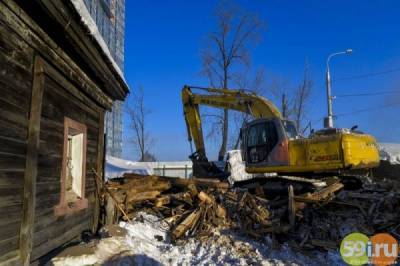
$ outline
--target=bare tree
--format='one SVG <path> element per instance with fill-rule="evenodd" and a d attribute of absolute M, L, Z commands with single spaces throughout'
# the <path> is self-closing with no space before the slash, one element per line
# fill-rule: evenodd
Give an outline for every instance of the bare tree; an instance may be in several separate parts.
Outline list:
<path fill-rule="evenodd" d="M 235 73 L 233 76 L 232 81 L 237 89 L 250 91 L 259 95 L 263 95 L 267 92 L 265 78 L 265 72 L 263 68 L 257 70 L 253 76 L 250 71 Z M 233 112 L 232 117 L 233 126 L 231 132 L 230 144 L 229 146 L 234 149 L 238 149 L 240 138 L 240 130 L 246 122 L 247 123 L 252 118 L 249 114 L 241 112 Z"/>
<path fill-rule="evenodd" d="M 299 85 L 291 81 L 286 78 L 275 76 L 271 79 L 271 83 L 269 85 L 269 90 L 272 94 L 273 97 L 276 102 L 280 102 L 281 108 L 282 117 L 286 119 L 292 119 L 296 124 L 297 130 L 300 131 L 305 123 L 308 106 L 310 100 L 313 84 L 311 77 L 307 60 L 305 62 L 303 78 Z"/>
<path fill-rule="evenodd" d="M 271 77 L 268 87 L 274 102 L 280 102 L 280 110 L 284 119 L 288 119 L 292 116 L 293 112 L 293 96 L 295 88 L 287 78 L 274 75 L 276 76 Z"/>
<path fill-rule="evenodd" d="M 142 161 L 145 162 L 156 162 L 157 160 L 157 159 L 154 154 L 149 152 L 150 151 L 145 151 Z"/>
<path fill-rule="evenodd" d="M 293 116 L 295 123 L 296 121 L 297 130 L 300 131 L 305 118 L 307 105 L 310 97 L 313 84 L 313 82 L 311 79 L 309 71 L 309 66 L 306 60 L 305 64 L 304 73 L 302 84 L 300 84 L 296 90 L 294 95 L 293 112 Z"/>
<path fill-rule="evenodd" d="M 142 88 L 140 85 L 136 92 L 132 92 L 127 102 L 127 107 L 126 109 L 130 119 L 130 126 L 133 133 L 132 138 L 132 142 L 139 153 L 139 160 L 143 162 L 146 161 L 155 161 L 155 156 L 149 152 L 149 147 L 151 144 L 152 140 L 147 130 L 147 123 L 146 125 L 148 115 L 151 113 L 150 110 L 145 107 L 143 86 Z"/>
<path fill-rule="evenodd" d="M 282 116 L 285 120 L 286 119 L 288 118 L 289 106 L 288 99 L 285 93 L 283 93 L 282 95 L 281 108 Z"/>
<path fill-rule="evenodd" d="M 203 74 L 208 77 L 211 86 L 229 89 L 230 81 L 232 77 L 234 69 L 238 67 L 249 66 L 250 62 L 249 47 L 258 39 L 260 30 L 262 25 L 256 15 L 246 12 L 228 1 L 221 1 L 218 6 L 215 12 L 215 17 L 217 21 L 217 25 L 216 30 L 209 35 L 208 44 L 207 48 L 203 50 L 201 56 L 203 67 Z M 223 160 L 226 151 L 228 139 L 229 122 L 228 109 L 223 110 L 223 120 L 221 134 L 221 144 L 218 155 L 218 160 Z"/>

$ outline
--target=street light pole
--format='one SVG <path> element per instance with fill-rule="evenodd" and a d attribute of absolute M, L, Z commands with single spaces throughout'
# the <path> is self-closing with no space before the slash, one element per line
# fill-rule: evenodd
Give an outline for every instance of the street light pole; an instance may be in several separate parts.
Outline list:
<path fill-rule="evenodd" d="M 327 98 L 328 116 L 325 118 L 324 125 L 325 128 L 333 128 L 333 118 L 332 103 L 331 88 L 331 84 L 329 66 L 327 62 L 326 78 L 326 82 Z"/>
<path fill-rule="evenodd" d="M 326 83 L 327 97 L 328 115 L 324 120 L 324 127 L 327 128 L 333 128 L 333 111 L 332 104 L 333 98 L 331 94 L 331 80 L 329 64 L 330 60 L 333 56 L 344 54 L 351 54 L 353 50 L 352 49 L 348 49 L 345 51 L 339 52 L 331 54 L 328 56 L 326 66 Z"/>

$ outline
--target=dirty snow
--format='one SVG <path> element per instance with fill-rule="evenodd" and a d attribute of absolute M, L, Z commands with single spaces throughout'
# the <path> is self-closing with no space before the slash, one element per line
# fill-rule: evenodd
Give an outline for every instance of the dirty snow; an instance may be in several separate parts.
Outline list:
<path fill-rule="evenodd" d="M 380 143 L 379 145 L 379 149 L 381 160 L 389 161 L 392 164 L 400 164 L 400 143 Z"/>
<path fill-rule="evenodd" d="M 71 2 L 80 16 L 83 23 L 85 24 L 89 31 L 91 35 L 97 42 L 98 43 L 118 74 L 125 84 L 127 84 L 127 83 L 121 70 L 113 58 L 108 47 L 99 31 L 97 26 L 86 7 L 83 0 L 71 0 Z"/>
<path fill-rule="evenodd" d="M 242 236 L 232 231 L 216 230 L 211 238 L 201 241 L 193 237 L 185 242 L 172 244 L 167 236 L 168 225 L 155 216 L 141 212 L 134 221 L 130 223 L 120 222 L 120 227 L 126 229 L 125 237 L 113 236 L 101 239 L 94 247 L 90 254 L 81 254 L 73 255 L 73 252 L 66 252 L 52 259 L 52 265 L 82 265 L 93 264 L 116 265 L 220 265 L 326 265 L 344 265 L 336 250 L 327 252 L 317 251 L 301 252 L 292 250 L 287 244 L 279 244 L 274 246 L 273 242 L 269 237 L 259 242 Z"/>

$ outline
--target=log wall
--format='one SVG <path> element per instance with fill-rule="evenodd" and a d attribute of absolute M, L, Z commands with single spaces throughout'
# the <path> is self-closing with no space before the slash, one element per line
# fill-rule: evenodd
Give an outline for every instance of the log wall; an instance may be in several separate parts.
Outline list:
<path fill-rule="evenodd" d="M 14 254 L 19 248 L 19 233 L 21 222 L 23 185 L 24 177 L 28 122 L 31 92 L 32 74 L 32 63 L 34 51 L 13 32 L 8 29 L 7 24 L 0 18 L 0 126 L 0 257 Z"/>
<path fill-rule="evenodd" d="M 0 264 L 5 261 L 16 263 L 29 263 L 65 243 L 79 236 L 82 231 L 97 227 L 92 224 L 95 200 L 95 185 L 93 169 L 101 173 L 103 160 L 104 110 L 111 106 L 111 101 L 76 63 L 71 60 L 12 0 L 0 1 Z M 60 203 L 61 185 L 61 171 L 64 137 L 64 116 L 86 125 L 87 129 L 86 173 L 85 178 L 85 197 L 89 203 L 88 208 L 63 216 L 56 216 L 53 209 Z"/>
<path fill-rule="evenodd" d="M 36 259 L 53 249 L 59 246 L 77 236 L 83 231 L 89 229 L 92 221 L 95 184 L 94 179 L 94 175 L 91 169 L 98 169 L 97 161 L 99 134 L 99 128 L 100 114 L 97 107 L 93 104 L 89 106 L 66 90 L 72 86 L 66 82 L 62 85 L 46 75 L 44 89 L 41 118 L 39 154 L 38 161 L 38 171 L 36 189 L 36 203 L 32 259 Z M 70 118 L 87 126 L 87 145 L 85 191 L 85 196 L 89 201 L 89 208 L 78 211 L 70 215 L 58 217 L 54 215 L 54 207 L 59 204 L 61 191 L 61 185 L 60 181 L 64 138 L 64 117 Z M 87 98 L 86 102 L 91 102 Z"/>

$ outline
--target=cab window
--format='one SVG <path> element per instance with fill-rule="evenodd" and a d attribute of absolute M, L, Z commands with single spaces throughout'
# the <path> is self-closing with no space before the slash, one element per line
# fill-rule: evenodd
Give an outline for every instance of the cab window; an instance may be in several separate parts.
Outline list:
<path fill-rule="evenodd" d="M 293 139 L 299 136 L 298 135 L 298 134 L 295 123 L 292 121 L 286 120 L 281 121 L 283 122 L 284 127 L 287 137 Z"/>
<path fill-rule="evenodd" d="M 248 132 L 247 147 L 247 153 L 250 163 L 255 163 L 262 162 L 267 160 L 269 154 L 276 145 L 278 141 L 278 135 L 277 130 L 275 124 L 271 121 L 265 121 L 267 122 L 258 123 L 250 127 Z"/>

